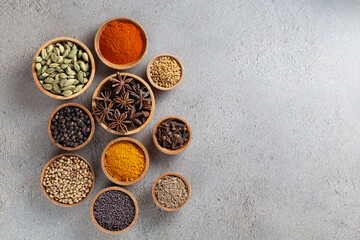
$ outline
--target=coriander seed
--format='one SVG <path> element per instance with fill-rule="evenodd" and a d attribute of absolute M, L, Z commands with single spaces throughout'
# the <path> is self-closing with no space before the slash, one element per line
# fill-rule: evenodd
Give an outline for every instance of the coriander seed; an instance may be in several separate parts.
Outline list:
<path fill-rule="evenodd" d="M 180 81 L 182 73 L 182 69 L 181 69 L 180 65 L 176 59 L 170 56 L 163 56 L 154 61 L 150 67 L 150 77 L 153 82 L 157 85 L 164 88 L 170 88 L 177 84 Z"/>

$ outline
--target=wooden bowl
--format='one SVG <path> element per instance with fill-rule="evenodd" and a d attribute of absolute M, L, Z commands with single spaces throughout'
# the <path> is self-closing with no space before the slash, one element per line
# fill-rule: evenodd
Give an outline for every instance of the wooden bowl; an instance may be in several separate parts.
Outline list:
<path fill-rule="evenodd" d="M 136 75 L 129 73 L 121 73 L 121 75 L 125 75 L 129 77 L 131 77 L 142 83 L 150 92 L 151 99 L 152 103 L 152 107 L 149 115 L 145 123 L 139 127 L 135 129 L 129 131 L 125 133 L 123 132 L 119 132 L 115 130 L 108 127 L 104 122 L 100 124 L 100 118 L 96 115 L 95 118 L 102 127 L 109 132 L 115 134 L 123 136 L 134 134 L 142 130 L 150 121 L 153 116 L 155 109 L 155 98 L 153 92 L 151 88 L 143 79 Z M 110 85 L 111 83 L 110 78 L 116 78 L 116 74 L 113 74 L 102 80 L 95 90 L 92 99 L 92 110 L 94 113 L 96 106 L 96 104 L 95 97 L 100 96 L 100 93 L 104 86 Z"/>
<path fill-rule="evenodd" d="M 94 119 L 92 115 L 89 110 L 85 107 L 79 104 L 75 103 L 67 103 L 59 106 L 53 111 L 48 120 L 48 124 L 47 129 L 48 129 L 48 133 L 52 142 L 57 146 L 62 149 L 67 150 L 77 150 L 83 147 L 89 143 L 94 134 L 95 130 L 95 124 Z M 87 116 L 88 114 L 91 122 L 91 128 L 89 136 L 86 141 L 82 144 L 75 147 L 66 147 L 56 142 L 52 135 L 51 130 L 51 121 L 56 113 L 61 109 L 68 106 L 77 107 L 86 112 Z"/>
<path fill-rule="evenodd" d="M 124 232 L 130 229 L 135 223 L 138 217 L 139 211 L 138 204 L 136 199 L 132 193 L 125 189 L 117 186 L 113 186 L 111 187 L 110 187 L 103 189 L 96 194 L 91 203 L 90 212 L 93 223 L 101 230 L 106 233 L 113 234 L 119 234 Z M 134 203 L 135 209 L 135 216 L 131 224 L 127 227 L 119 231 L 111 231 L 106 229 L 99 225 L 94 216 L 93 211 L 94 205 L 96 200 L 101 194 L 110 190 L 114 190 L 121 191 L 125 193 L 130 196 Z"/>
<path fill-rule="evenodd" d="M 91 84 L 95 75 L 95 61 L 91 52 L 86 46 L 86 45 L 81 42 L 78 40 L 72 38 L 66 37 L 59 37 L 50 40 L 41 46 L 38 51 L 37 51 L 33 60 L 32 67 L 32 72 L 33 78 L 36 84 L 42 92 L 51 97 L 56 99 L 65 100 L 71 99 L 76 97 L 86 91 Z M 60 42 L 64 42 L 66 41 L 70 41 L 75 43 L 79 46 L 84 50 L 85 50 L 89 57 L 89 59 L 91 66 L 91 71 L 90 73 L 89 80 L 84 86 L 82 90 L 78 92 L 67 97 L 60 95 L 56 95 L 44 89 L 40 83 L 36 73 L 35 64 L 36 59 L 39 55 L 42 49 L 46 48 L 48 45 Z"/>
<path fill-rule="evenodd" d="M 148 170 L 149 166 L 149 157 L 148 153 L 146 149 L 140 142 L 135 139 L 127 137 L 123 137 L 115 139 L 108 144 L 103 151 L 101 157 L 101 166 L 104 173 L 108 179 L 114 183 L 119 185 L 126 186 L 134 184 L 141 180 L 146 174 Z M 111 176 L 108 172 L 105 167 L 105 154 L 109 147 L 116 143 L 122 141 L 127 141 L 131 142 L 135 144 L 142 149 L 143 152 L 145 157 L 145 167 L 141 175 L 137 178 L 131 181 L 127 182 L 120 181 Z"/>
<path fill-rule="evenodd" d="M 94 41 L 94 45 L 95 51 L 99 58 L 103 63 L 109 67 L 114 68 L 112 69 L 123 70 L 128 69 L 133 67 L 140 63 L 145 56 L 147 51 L 148 43 L 147 35 L 146 35 L 145 31 L 141 25 L 135 21 L 129 18 L 125 17 L 116 17 L 109 19 L 102 24 L 100 26 L 97 31 L 95 35 Z M 145 46 L 142 55 L 136 60 L 132 62 L 125 64 L 116 64 L 109 61 L 103 56 L 100 50 L 100 37 L 104 29 L 113 21 L 126 22 L 132 23 L 140 29 L 141 29 L 143 38 L 145 43 Z"/>
<path fill-rule="evenodd" d="M 86 200 L 91 194 L 93 190 L 95 183 L 95 175 L 92 166 L 86 160 L 86 159 L 79 155 L 75 154 L 72 154 L 66 153 L 65 154 L 61 154 L 54 157 L 46 163 L 46 164 L 43 169 L 41 174 L 40 181 L 41 187 L 44 194 L 50 201 L 58 205 L 67 207 L 71 207 L 79 204 Z M 57 159 L 61 158 L 63 156 L 71 157 L 72 156 L 77 157 L 83 161 L 88 165 L 93 176 L 93 183 L 91 188 L 87 195 L 77 203 L 69 204 L 61 203 L 51 198 L 50 197 L 48 193 L 46 191 L 44 186 L 43 185 L 43 181 L 45 174 L 46 169 L 51 163 Z"/>
<path fill-rule="evenodd" d="M 155 203 L 162 209 L 166 211 L 176 211 L 185 206 L 188 201 L 189 201 L 191 193 L 191 190 L 189 182 L 187 181 L 185 177 L 177 173 L 173 172 L 168 172 L 159 176 L 155 181 L 153 185 L 152 192 L 152 196 Z M 175 176 L 181 178 L 184 182 L 188 190 L 188 196 L 185 202 L 180 206 L 176 208 L 169 208 L 165 207 L 159 203 L 155 194 L 155 189 L 159 180 L 166 176 Z"/>
<path fill-rule="evenodd" d="M 171 90 L 175 88 L 182 82 L 184 75 L 184 67 L 181 61 L 175 56 L 170 54 L 164 53 L 165 54 L 161 54 L 157 55 L 150 60 L 147 66 L 146 71 L 147 77 L 152 86 L 157 89 L 167 91 L 167 90 Z M 179 81 L 173 86 L 168 88 L 159 86 L 154 82 L 153 81 L 150 75 L 150 67 L 154 62 L 155 61 L 161 57 L 169 57 L 173 58 L 177 61 L 180 66 L 181 70 L 181 76 Z"/>
<path fill-rule="evenodd" d="M 183 119 L 179 117 L 175 116 L 168 116 L 159 120 L 156 124 L 153 129 L 152 138 L 153 136 L 153 141 L 156 147 L 162 152 L 169 155 L 174 155 L 183 152 L 190 144 L 192 137 L 192 131 L 189 124 Z M 187 143 L 181 148 L 174 150 L 167 149 L 160 146 L 157 140 L 156 134 L 158 126 L 163 122 L 169 119 L 172 119 L 180 121 L 184 123 L 188 129 L 189 131 L 189 139 Z"/>

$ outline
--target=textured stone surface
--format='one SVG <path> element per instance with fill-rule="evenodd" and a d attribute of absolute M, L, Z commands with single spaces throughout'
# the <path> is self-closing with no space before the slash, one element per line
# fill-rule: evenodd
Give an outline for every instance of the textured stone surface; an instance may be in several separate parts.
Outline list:
<path fill-rule="evenodd" d="M 0 5 L 0 44 L 1 80 L 0 95 L 0 239 L 333 239 L 360 239 L 360 210 L 360 137 L 360 17 L 360 5 L 358 1 L 294 1 L 189 1 L 87 1 L 3 0 Z M 156 91 L 156 111 L 151 123 L 141 132 L 135 135 L 149 150 L 151 162 L 148 174 L 138 183 L 128 188 L 138 200 L 140 209 L 138 221 L 131 230 L 119 236 L 110 236 L 99 231 L 91 221 L 89 210 L 91 198 L 101 189 L 111 185 L 101 170 L 100 157 L 102 150 L 115 137 L 98 126 L 94 137 L 88 146 L 78 152 L 93 165 L 96 175 L 96 185 L 91 197 L 82 204 L 71 208 L 62 208 L 51 203 L 42 195 L 39 179 L 42 168 L 48 159 L 61 152 L 49 139 L 46 129 L 48 117 L 54 108 L 64 102 L 49 98 L 36 87 L 31 76 L 30 65 L 36 51 L 47 40 L 60 36 L 73 37 L 82 41 L 93 51 L 93 37 L 99 25 L 105 20 L 115 16 L 127 16 L 139 22 L 147 32 L 149 39 L 148 53 L 140 64 L 129 71 L 145 78 L 145 66 L 153 55 L 165 52 L 174 54 L 182 60 L 186 70 L 184 80 L 176 90 L 165 93 Z M 155 149 L 151 137 L 152 128 L 161 117 L 174 114 L 185 118 L 192 126 L 194 137 L 188 149 L 178 156 L 166 156 Z M 157 176 L 168 171 L 175 171 L 185 175 L 192 187 L 192 196 L 187 206 L 177 212 L 162 212 L 151 199 L 151 187 Z M 96 86 L 101 80 L 116 71 L 104 66 L 96 56 L 96 77 L 88 90 L 73 101 L 90 107 L 91 96 Z"/>

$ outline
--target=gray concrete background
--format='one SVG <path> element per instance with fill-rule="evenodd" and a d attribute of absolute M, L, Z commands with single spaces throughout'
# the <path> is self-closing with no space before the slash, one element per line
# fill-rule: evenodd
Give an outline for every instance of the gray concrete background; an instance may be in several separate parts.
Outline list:
<path fill-rule="evenodd" d="M 0 85 L 0 149 L 1 153 L 0 182 L 0 239 L 360 239 L 360 227 L 360 137 L 360 1 L 251 1 L 113 1 L 89 1 L 1 0 L 0 5 Z M 182 60 L 186 70 L 184 81 L 176 90 L 166 93 L 154 91 L 156 98 L 156 111 L 151 123 L 141 132 L 133 136 L 144 144 L 150 152 L 151 162 L 147 175 L 138 183 L 128 188 L 139 200 L 140 216 L 132 229 L 122 235 L 110 236 L 99 231 L 91 221 L 89 210 L 92 197 L 101 189 L 111 185 L 101 170 L 100 155 L 107 143 L 116 137 L 98 126 L 93 141 L 78 152 L 91 163 L 96 173 L 96 185 L 91 197 L 82 204 L 72 208 L 62 208 L 54 205 L 42 195 L 39 179 L 42 168 L 48 160 L 62 151 L 52 144 L 47 134 L 46 123 L 53 109 L 64 102 L 49 98 L 36 87 L 31 76 L 30 66 L 36 50 L 47 40 L 61 36 L 73 37 L 85 43 L 93 51 L 93 37 L 101 22 L 115 16 L 126 16 L 138 21 L 145 29 L 149 38 L 149 48 L 146 56 L 140 64 L 129 71 L 145 78 L 145 66 L 152 56 L 165 52 L 174 54 Z M 194 134 L 190 148 L 177 156 L 166 156 L 155 149 L 151 139 L 152 128 L 161 117 L 174 114 L 183 117 L 191 124 Z M 176 171 L 186 176 L 192 187 L 193 193 L 188 205 L 180 211 L 171 213 L 160 211 L 151 199 L 151 187 L 157 176 L 168 171 Z M 89 90 L 72 101 L 89 106 L 93 91 L 101 80 L 116 71 L 104 66 L 96 56 L 96 76 Z"/>

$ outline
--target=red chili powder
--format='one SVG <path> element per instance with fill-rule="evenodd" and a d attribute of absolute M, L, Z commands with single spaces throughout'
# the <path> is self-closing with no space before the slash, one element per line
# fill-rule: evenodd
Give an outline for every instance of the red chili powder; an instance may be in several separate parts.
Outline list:
<path fill-rule="evenodd" d="M 132 23 L 126 22 L 114 21 L 109 24 L 103 31 L 100 37 L 100 43 L 99 41 L 100 50 L 104 58 L 111 62 L 115 64 L 121 64 L 121 65 L 130 63 L 138 59 L 142 54 L 144 50 L 145 46 L 145 41 L 142 34 L 142 30 L 138 27 Z"/>

